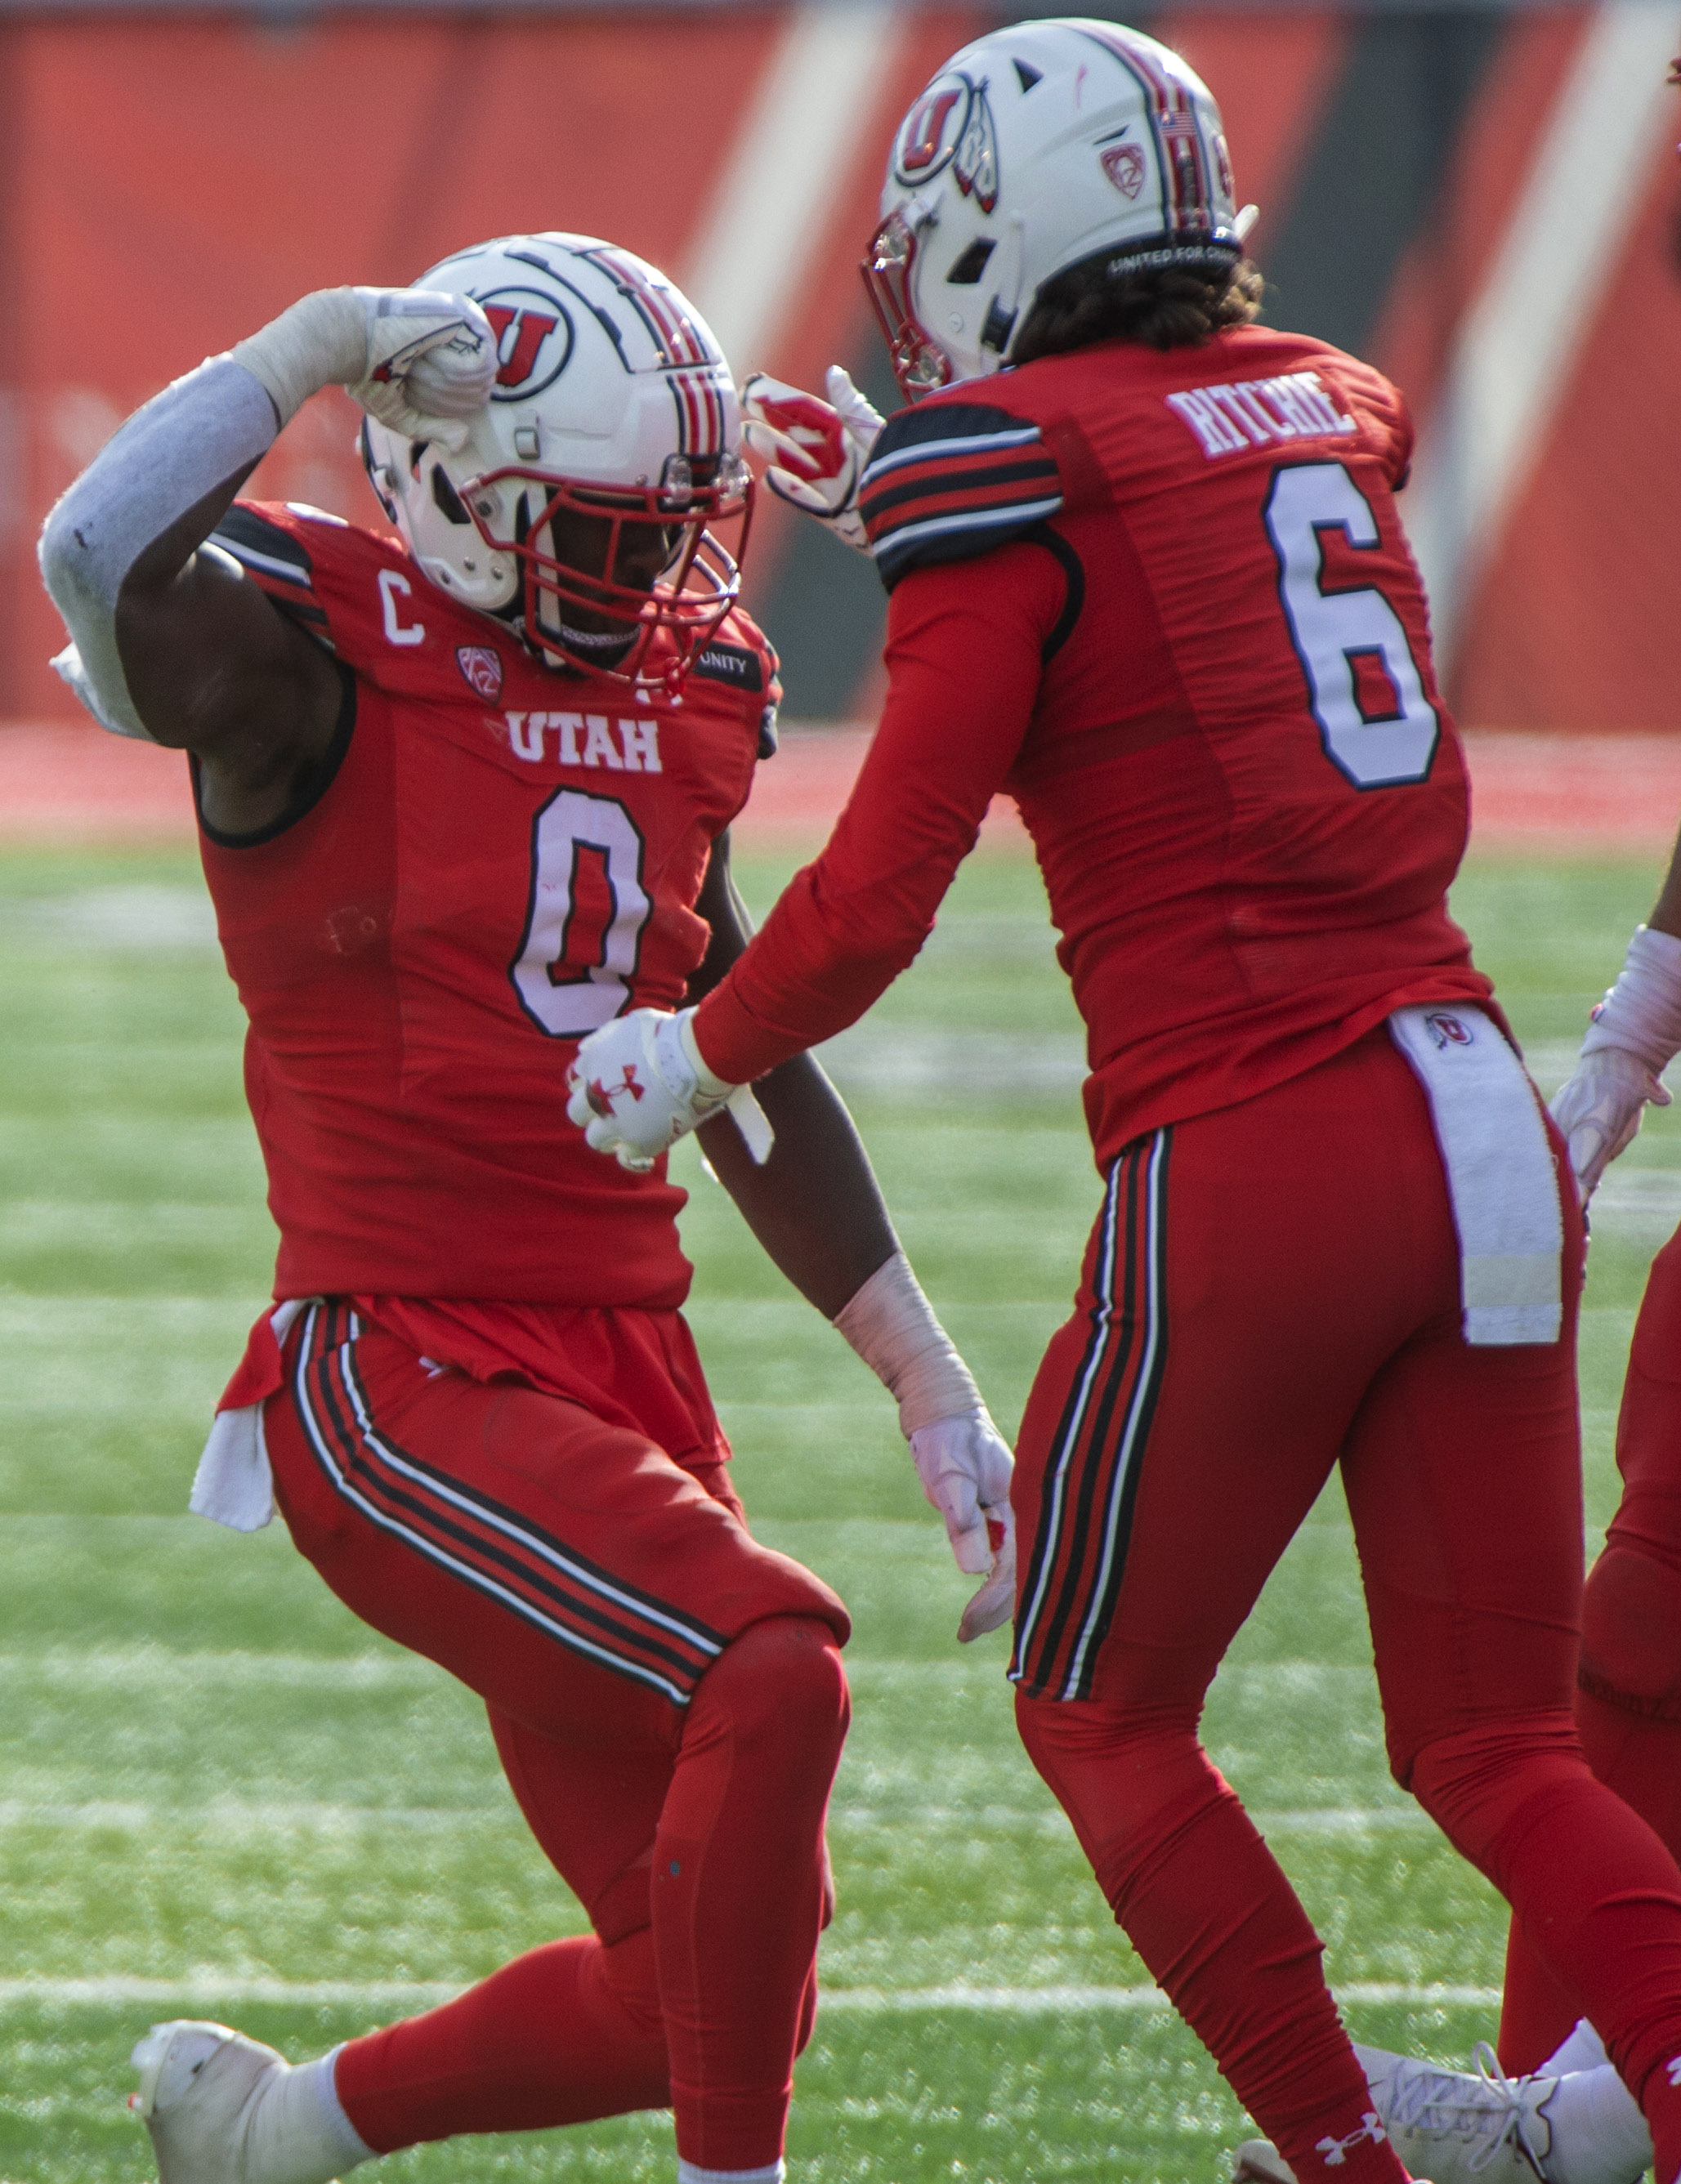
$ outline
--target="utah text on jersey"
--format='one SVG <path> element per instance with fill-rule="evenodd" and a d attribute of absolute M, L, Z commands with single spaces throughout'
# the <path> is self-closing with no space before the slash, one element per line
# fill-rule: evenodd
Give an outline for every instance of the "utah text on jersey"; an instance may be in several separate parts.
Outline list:
<path fill-rule="evenodd" d="M 534 762 L 544 758 L 546 734 L 555 738 L 554 758 L 561 765 L 622 772 L 657 773 L 662 772 L 658 744 L 658 722 L 651 716 L 621 717 L 613 724 L 606 715 L 562 710 L 509 710 L 504 713 L 511 747 L 517 756 Z M 619 739 L 616 743 L 611 729 L 616 725 Z"/>

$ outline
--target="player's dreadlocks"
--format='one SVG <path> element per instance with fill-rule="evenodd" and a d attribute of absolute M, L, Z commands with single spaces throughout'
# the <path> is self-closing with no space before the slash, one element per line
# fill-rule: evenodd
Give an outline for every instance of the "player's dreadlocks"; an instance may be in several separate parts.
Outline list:
<path fill-rule="evenodd" d="M 1226 327 L 1252 322 L 1260 313 L 1264 281 L 1254 264 L 1243 257 L 1204 264 L 1144 266 L 1106 250 L 1062 270 L 1043 283 L 1009 352 L 1009 362 L 1019 365 L 1107 339 L 1123 338 L 1163 349 L 1199 344 Z"/>

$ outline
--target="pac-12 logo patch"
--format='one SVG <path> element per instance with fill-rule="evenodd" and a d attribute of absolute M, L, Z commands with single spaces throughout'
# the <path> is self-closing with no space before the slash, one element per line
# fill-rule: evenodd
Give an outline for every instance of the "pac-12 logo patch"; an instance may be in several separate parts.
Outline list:
<path fill-rule="evenodd" d="M 556 382 L 569 363 L 574 343 L 573 325 L 559 298 L 533 287 L 511 286 L 492 290 L 477 298 L 496 337 L 498 370 L 490 399 L 500 403 L 530 400 Z"/>
<path fill-rule="evenodd" d="M 1142 148 L 1137 144 L 1123 142 L 1104 147 L 1100 153 L 1101 164 L 1109 181 L 1130 201 L 1138 198 L 1146 177 L 1146 159 Z"/>
<path fill-rule="evenodd" d="M 455 656 L 460 671 L 470 688 L 488 702 L 494 703 L 500 695 L 504 677 L 503 664 L 497 650 L 487 645 L 468 644 L 457 647 Z"/>
<path fill-rule="evenodd" d="M 1472 1028 L 1455 1016 L 1438 1011 L 1427 1014 L 1424 1020 L 1439 1051 L 1450 1045 L 1467 1046 L 1473 1043 L 1474 1036 Z"/>

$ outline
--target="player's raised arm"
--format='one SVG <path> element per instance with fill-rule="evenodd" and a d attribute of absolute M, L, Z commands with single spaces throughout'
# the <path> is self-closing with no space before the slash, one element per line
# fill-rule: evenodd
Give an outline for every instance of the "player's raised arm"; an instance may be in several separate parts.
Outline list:
<path fill-rule="evenodd" d="M 73 640 L 54 666 L 108 729 L 198 753 L 205 766 L 204 792 L 219 820 L 237 831 L 262 826 L 286 807 L 297 776 L 327 749 L 341 705 L 340 679 L 329 658 L 207 540 L 250 471 L 309 394 L 337 382 L 394 429 L 453 443 L 487 396 L 496 368 L 490 327 L 473 303 L 424 292 L 340 287 L 310 294 L 254 336 L 174 382 L 131 417 L 56 505 L 40 542 L 43 577 Z"/>
<path fill-rule="evenodd" d="M 966 1609 L 958 1634 L 965 1641 L 998 1626 L 1014 1604 L 1014 1553 L 1008 1500 L 1013 1461 L 965 1365 L 935 1317 L 897 1240 L 867 1155 L 844 1104 L 815 1059 L 802 1052 L 769 1072 L 754 1089 L 775 1137 L 768 1158 L 757 1162 L 731 1119 L 719 1115 L 699 1128 L 707 1158 L 765 1250 L 793 1284 L 833 1323 L 893 1394 L 926 1497 L 942 1516 L 959 1568 L 987 1580 Z M 712 944 L 688 990 L 691 1002 L 717 984 L 747 946 L 752 924 L 730 875 L 727 833 L 715 844 L 697 908 L 711 925 Z"/>

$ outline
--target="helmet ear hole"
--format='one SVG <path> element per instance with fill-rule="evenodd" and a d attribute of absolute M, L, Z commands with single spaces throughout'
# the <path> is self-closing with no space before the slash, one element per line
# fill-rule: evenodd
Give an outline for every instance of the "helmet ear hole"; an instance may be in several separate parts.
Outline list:
<path fill-rule="evenodd" d="M 440 464 L 435 464 L 433 468 L 431 487 L 433 501 L 447 521 L 454 525 L 470 526 L 472 519 Z"/>
<path fill-rule="evenodd" d="M 975 285 L 978 283 L 996 247 L 994 241 L 988 238 L 977 238 L 970 243 L 951 268 L 947 276 L 948 284 L 955 286 Z"/>
<path fill-rule="evenodd" d="M 1005 313 L 995 298 L 989 309 L 980 337 L 980 345 L 1002 355 L 1007 348 L 1018 315 L 1014 309 Z"/>

